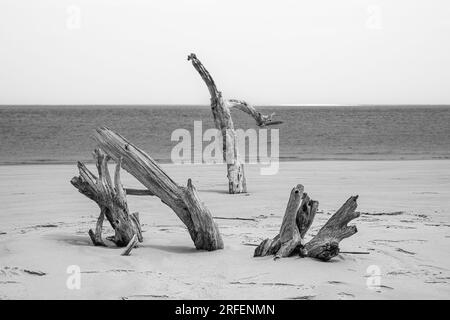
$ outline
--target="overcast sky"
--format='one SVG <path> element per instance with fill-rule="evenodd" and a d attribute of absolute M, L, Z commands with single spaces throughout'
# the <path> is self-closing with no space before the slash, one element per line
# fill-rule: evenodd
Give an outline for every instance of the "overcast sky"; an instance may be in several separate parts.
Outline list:
<path fill-rule="evenodd" d="M 450 104 L 450 1 L 446 0 L 313 0 L 304 1 L 226 0 L 222 1 L 202 0 L 87 0 L 83 1 L 45 0 L 0 0 L 0 104 L 209 104 L 208 91 L 186 56 L 193 51 L 209 70 L 225 97 L 243 99 L 255 104 Z"/>

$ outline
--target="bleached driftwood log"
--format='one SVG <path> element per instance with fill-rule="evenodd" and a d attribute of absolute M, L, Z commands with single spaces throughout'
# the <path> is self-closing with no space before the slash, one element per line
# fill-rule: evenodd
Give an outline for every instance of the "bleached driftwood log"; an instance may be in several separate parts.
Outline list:
<path fill-rule="evenodd" d="M 318 207 L 318 202 L 310 199 L 308 195 L 304 191 L 304 186 L 300 184 L 292 189 L 279 234 L 272 239 L 265 239 L 255 250 L 254 257 L 270 255 L 275 255 L 275 258 L 287 257 L 295 253 L 305 255 L 304 246 L 304 236 L 311 225 Z"/>
<path fill-rule="evenodd" d="M 306 244 L 305 248 L 309 257 L 311 257 L 326 261 L 339 254 L 339 245 L 340 241 L 351 236 L 357 232 L 357 227 L 353 225 L 351 226 L 346 225 L 352 220 L 360 216 L 359 212 L 355 212 L 357 205 L 358 196 L 351 196 L 344 204 L 326 223 L 312 239 Z"/>
<path fill-rule="evenodd" d="M 142 233 L 139 221 L 139 217 L 137 213 L 130 214 L 129 211 L 125 194 L 120 177 L 120 168 L 121 162 L 120 157 L 117 162 L 114 179 L 114 184 L 113 184 L 107 164 L 109 157 L 97 148 L 94 152 L 98 174 L 98 178 L 82 163 L 78 161 L 79 176 L 71 179 L 71 184 L 87 197 L 96 202 L 100 209 L 100 214 L 96 226 L 95 233 L 92 229 L 88 231 L 92 241 L 97 246 L 105 246 L 102 236 L 102 229 L 105 216 L 115 231 L 115 235 L 111 240 L 118 246 L 122 247 L 128 245 L 131 239 L 136 235 L 139 241 L 142 242 Z"/>
<path fill-rule="evenodd" d="M 118 134 L 106 128 L 100 128 L 95 131 L 94 137 L 100 148 L 115 160 L 121 159 L 122 168 L 126 170 L 145 186 L 148 190 L 150 194 L 157 196 L 164 203 L 172 209 L 186 226 L 193 241 L 197 249 L 210 250 L 223 249 L 223 242 L 218 227 L 214 221 L 209 210 L 200 200 L 196 190 L 192 183 L 191 179 L 188 180 L 187 187 L 180 186 L 174 182 L 150 156 Z"/>
<path fill-rule="evenodd" d="M 286 257 L 295 254 L 302 256 L 306 256 L 326 261 L 339 254 L 339 242 L 357 232 L 356 226 L 347 226 L 348 222 L 358 217 L 360 214 L 355 212 L 357 205 L 356 201 L 358 196 L 351 197 L 327 222 L 309 242 L 305 244 L 304 238 L 313 221 L 318 208 L 318 202 L 313 200 L 305 193 L 302 185 L 297 185 L 291 192 L 289 201 L 279 234 L 272 239 L 265 239 L 255 250 L 254 255 L 255 257 L 271 255 L 275 255 L 275 258 Z"/>
<path fill-rule="evenodd" d="M 188 57 L 194 67 L 198 72 L 208 87 L 211 99 L 211 108 L 216 129 L 221 130 L 223 145 L 223 156 L 224 160 L 227 164 L 227 175 L 229 183 L 229 194 L 244 193 L 247 191 L 246 182 L 243 163 L 239 160 L 237 137 L 230 111 L 231 108 L 235 108 L 248 114 L 254 118 L 258 126 L 262 127 L 270 125 L 279 124 L 283 122 L 273 120 L 274 113 L 268 116 L 263 115 L 252 106 L 244 101 L 232 99 L 228 100 L 223 99 L 222 94 L 217 88 L 215 83 L 210 74 L 198 59 L 195 54 L 191 53 Z"/>

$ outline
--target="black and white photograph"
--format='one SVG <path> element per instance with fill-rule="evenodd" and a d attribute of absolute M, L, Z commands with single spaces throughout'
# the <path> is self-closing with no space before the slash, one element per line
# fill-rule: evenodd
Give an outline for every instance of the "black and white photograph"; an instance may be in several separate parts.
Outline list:
<path fill-rule="evenodd" d="M 0 0 L 0 300 L 165 300 L 180 301 L 169 311 L 173 316 L 252 315 L 275 315 L 281 311 L 276 301 L 327 300 L 450 300 L 450 2 L 442 0 L 279 0 Z M 213 309 L 200 301 L 223 301 Z"/>

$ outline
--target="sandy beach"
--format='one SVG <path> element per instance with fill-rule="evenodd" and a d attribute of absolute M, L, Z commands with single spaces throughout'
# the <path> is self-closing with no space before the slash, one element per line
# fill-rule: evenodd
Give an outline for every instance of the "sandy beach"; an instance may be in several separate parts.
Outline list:
<path fill-rule="evenodd" d="M 77 174 L 76 165 L 34 165 L 0 166 L 0 299 L 393 299 L 450 299 L 450 160 L 421 161 L 323 161 L 281 162 L 278 175 L 260 176 L 259 165 L 246 165 L 249 194 L 228 195 L 225 166 L 219 165 L 162 166 L 177 183 L 185 185 L 188 178 L 192 178 L 201 198 L 216 218 L 225 243 L 225 248 L 214 252 L 196 251 L 184 226 L 174 213 L 156 197 L 128 197 L 129 210 L 139 212 L 144 234 L 144 242 L 128 256 L 121 256 L 121 248 L 92 246 L 87 230 L 94 227 L 99 210 L 95 203 L 80 194 L 68 181 Z M 292 257 L 274 261 L 271 257 L 253 258 L 254 245 L 266 238 L 275 236 L 279 230 L 291 188 L 300 182 L 307 193 L 321 204 L 307 239 L 352 195 L 359 195 L 357 210 L 362 216 L 351 223 L 358 226 L 358 233 L 341 242 L 341 251 L 365 253 L 361 254 L 342 253 L 327 263 L 307 258 Z M 80 266 L 81 274 L 81 289 L 69 289 L 66 284 L 68 277 L 67 268 L 72 265 Z M 381 271 L 380 286 L 371 287 L 366 284 L 374 265 Z M 123 172 L 124 186 L 141 188 L 137 180 Z M 105 234 L 112 234 L 110 226 L 106 224 Z"/>

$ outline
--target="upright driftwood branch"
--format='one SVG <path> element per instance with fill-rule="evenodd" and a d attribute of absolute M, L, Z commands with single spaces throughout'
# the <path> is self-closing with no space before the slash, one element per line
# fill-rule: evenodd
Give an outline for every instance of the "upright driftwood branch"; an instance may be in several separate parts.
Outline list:
<path fill-rule="evenodd" d="M 319 202 L 311 199 L 307 193 L 305 193 L 300 207 L 296 217 L 296 224 L 300 232 L 301 238 L 304 238 L 312 223 L 315 217 L 315 215 L 318 209 Z"/>
<path fill-rule="evenodd" d="M 135 235 L 142 243 L 142 233 L 137 212 L 130 215 L 124 190 L 121 183 L 120 174 L 120 160 L 119 158 L 115 170 L 114 183 L 112 181 L 107 164 L 109 157 L 99 149 L 94 150 L 94 156 L 98 173 L 98 177 L 93 174 L 83 163 L 78 162 L 79 176 L 71 179 L 71 184 L 87 197 L 96 202 L 100 209 L 100 214 L 97 222 L 95 232 L 89 229 L 89 235 L 94 245 L 101 246 L 105 246 L 102 236 L 102 229 L 105 216 L 115 231 L 115 236 L 111 239 L 118 246 L 126 246 Z"/>
<path fill-rule="evenodd" d="M 358 196 L 350 197 L 346 202 L 327 222 L 311 240 L 305 244 L 304 238 L 312 223 L 318 208 L 318 202 L 313 200 L 305 193 L 302 185 L 297 185 L 291 192 L 290 197 L 280 231 L 278 235 L 272 239 L 265 239 L 255 250 L 254 255 L 255 257 L 271 255 L 275 255 L 275 258 L 286 257 L 295 254 L 302 256 L 306 256 L 326 261 L 339 254 L 339 242 L 357 232 L 356 226 L 347 226 L 347 223 L 360 216 L 355 211 L 357 205 L 356 201 Z"/>
<path fill-rule="evenodd" d="M 100 212 L 99 216 L 97 220 L 95 232 L 91 229 L 88 231 L 89 237 L 90 235 L 91 240 L 95 246 L 106 246 L 102 238 L 102 235 L 103 223 L 105 215 L 106 207 L 100 206 Z"/>
<path fill-rule="evenodd" d="M 275 255 L 275 258 L 287 257 L 295 253 L 305 255 L 304 246 L 304 236 L 311 225 L 318 207 L 318 202 L 310 199 L 308 195 L 304 191 L 304 186 L 300 184 L 292 189 L 279 234 L 272 239 L 265 239 L 255 250 L 254 257 L 270 255 Z"/>
<path fill-rule="evenodd" d="M 100 128 L 95 131 L 94 137 L 101 149 L 114 159 L 122 159 L 122 167 L 132 175 L 148 189 L 148 193 L 157 196 L 164 203 L 172 209 L 186 226 L 193 241 L 197 249 L 210 250 L 223 249 L 223 242 L 219 230 L 209 210 L 200 200 L 196 190 L 193 185 L 191 179 L 188 180 L 187 187 L 180 186 L 174 182 L 158 164 L 146 153 L 128 141 L 123 137 L 106 128 Z"/>
<path fill-rule="evenodd" d="M 266 116 L 255 110 L 255 108 L 244 101 L 232 99 L 233 100 L 224 100 L 213 79 L 210 74 L 196 56 L 195 54 L 191 54 L 187 57 L 200 75 L 207 86 L 211 99 L 211 108 L 216 129 L 221 130 L 223 142 L 223 156 L 224 160 L 227 164 L 227 175 L 229 183 L 229 194 L 244 193 L 247 191 L 246 180 L 244 172 L 244 164 L 240 161 L 237 148 L 238 144 L 237 137 L 229 108 L 235 108 L 248 114 L 254 118 L 258 126 L 263 126 L 283 123 L 280 121 L 273 121 L 272 118 L 274 114 Z"/>
<path fill-rule="evenodd" d="M 279 235 L 280 249 L 276 252 L 275 258 L 288 257 L 301 243 L 301 238 L 299 230 L 296 224 L 296 219 L 297 213 L 300 207 L 303 195 L 304 189 L 303 185 L 298 185 L 292 189 L 285 213 L 280 230 Z"/>

